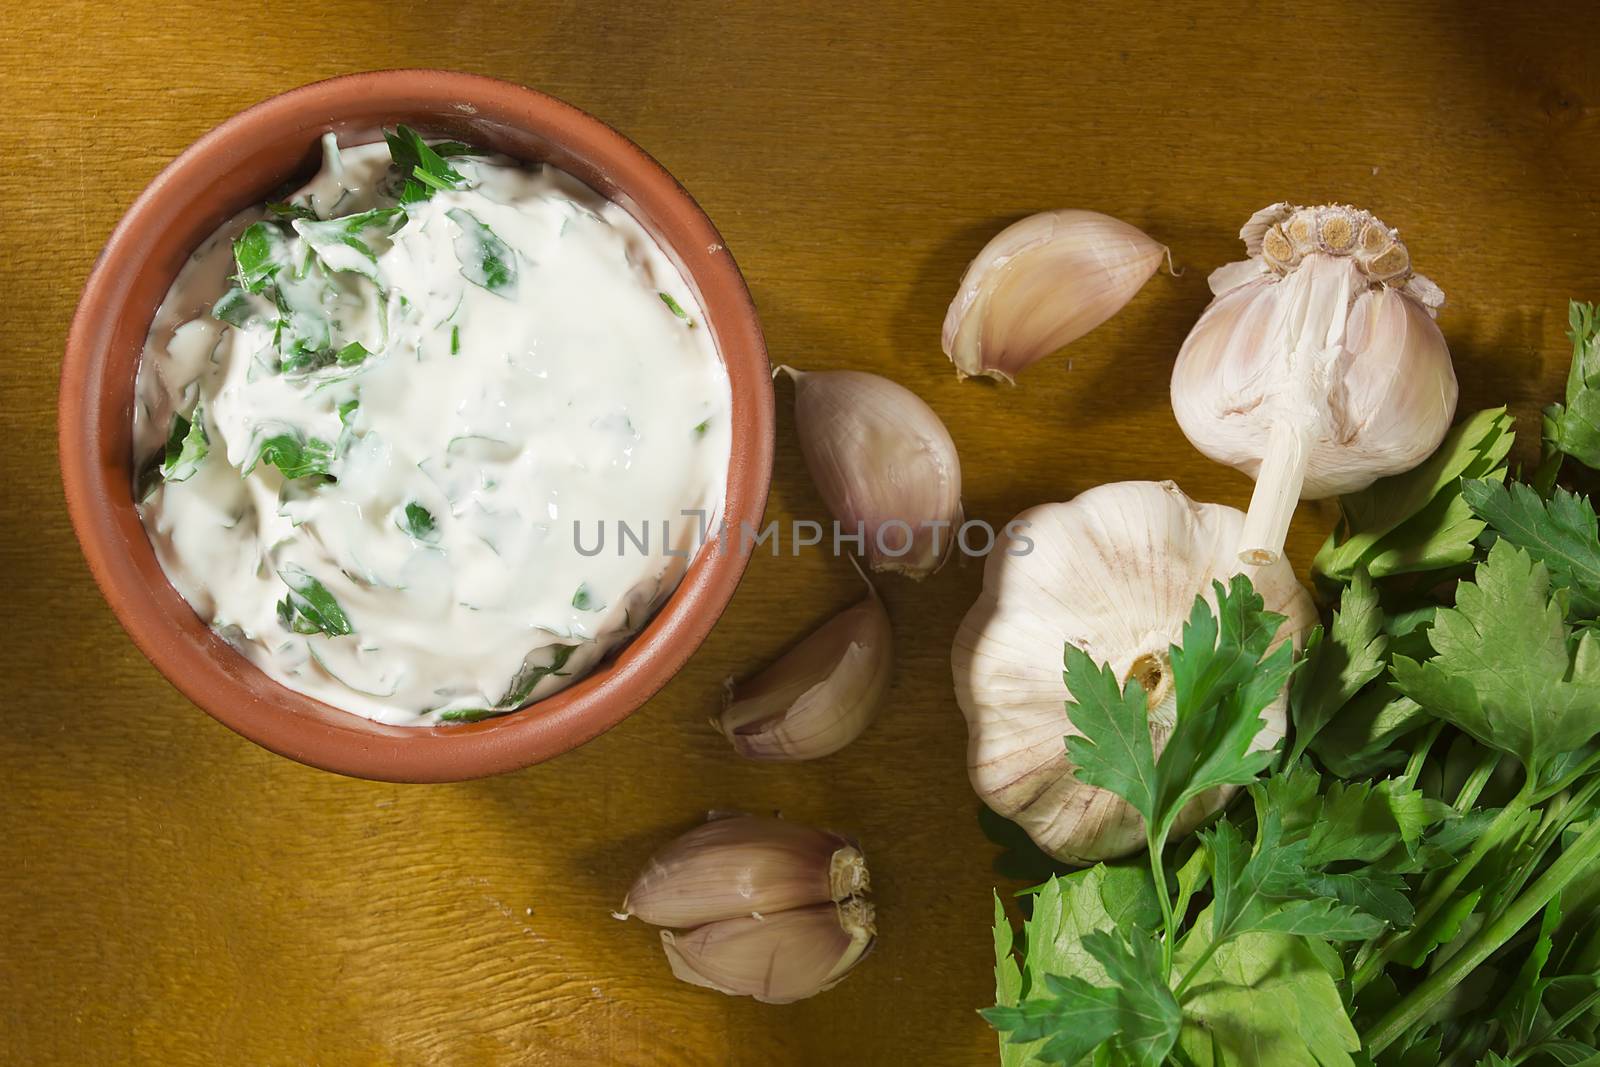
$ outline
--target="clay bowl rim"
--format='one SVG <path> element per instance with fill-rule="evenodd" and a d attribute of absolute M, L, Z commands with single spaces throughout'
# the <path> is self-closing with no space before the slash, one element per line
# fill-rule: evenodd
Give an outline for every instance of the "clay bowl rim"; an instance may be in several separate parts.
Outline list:
<path fill-rule="evenodd" d="M 516 770 L 574 749 L 630 716 L 676 674 L 719 620 L 742 576 L 748 556 L 712 539 L 702 548 L 678 588 L 645 629 L 596 671 L 572 686 L 516 713 L 472 724 L 430 728 L 387 726 L 332 707 L 276 684 L 209 629 L 167 583 L 134 511 L 131 486 L 132 370 L 157 303 L 191 249 L 233 213 L 272 194 L 292 174 L 306 174 L 320 131 L 367 127 L 364 116 L 383 111 L 381 122 L 410 121 L 425 132 L 490 140 L 504 136 L 544 148 L 511 153 L 566 166 L 640 219 L 674 260 L 698 296 L 728 374 L 734 398 L 731 457 L 723 515 L 731 530 L 761 519 L 770 482 L 775 430 L 770 367 L 757 313 L 742 274 L 709 218 L 676 179 L 631 140 L 597 118 L 539 90 L 478 75 L 431 69 L 399 69 L 349 74 L 292 89 L 231 116 L 182 152 L 147 185 L 115 226 L 88 276 L 67 335 L 58 398 L 59 461 L 70 518 L 91 573 L 123 628 L 162 675 L 202 710 L 256 744 L 304 764 L 355 777 L 400 782 L 460 781 Z M 146 252 L 196 195 L 225 196 L 230 209 L 211 213 L 170 263 Z M 239 169 L 265 130 L 280 138 L 306 133 L 301 158 L 272 161 L 281 172 L 273 181 Z"/>

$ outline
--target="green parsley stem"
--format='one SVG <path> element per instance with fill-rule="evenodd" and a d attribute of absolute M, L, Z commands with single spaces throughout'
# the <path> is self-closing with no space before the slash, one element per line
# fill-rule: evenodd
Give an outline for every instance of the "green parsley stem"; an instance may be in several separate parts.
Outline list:
<path fill-rule="evenodd" d="M 1419 930 L 1450 901 L 1459 887 L 1482 859 L 1516 830 L 1530 807 L 1534 793 L 1533 779 L 1530 775 L 1515 798 L 1507 804 L 1485 829 L 1468 853 L 1452 867 L 1432 889 L 1417 910 L 1411 930 Z M 1358 992 L 1381 972 L 1395 946 L 1405 941 L 1405 935 L 1395 937 L 1391 933 L 1373 942 L 1361 953 L 1367 957 L 1358 961 L 1351 980 L 1353 990 Z"/>
<path fill-rule="evenodd" d="M 1526 860 L 1520 867 L 1509 888 L 1504 892 L 1503 897 L 1512 897 L 1521 891 L 1549 848 L 1558 840 L 1561 833 L 1575 820 L 1588 814 L 1590 810 L 1590 803 L 1600 790 L 1600 776 L 1596 776 L 1576 793 L 1549 807 L 1538 829 Z"/>
<path fill-rule="evenodd" d="M 1147 824 L 1147 848 L 1150 858 L 1153 878 L 1161 910 L 1165 935 L 1162 943 L 1163 967 L 1163 981 L 1170 981 L 1177 934 L 1177 923 L 1166 881 L 1163 863 L 1163 853 L 1170 826 L 1165 823 L 1156 834 Z"/>
<path fill-rule="evenodd" d="M 1537 1037 L 1530 1037 L 1507 1053 L 1507 1059 L 1513 1064 L 1519 1064 L 1547 1041 L 1562 1035 L 1569 1026 L 1580 1018 L 1600 1000 L 1600 989 L 1596 989 L 1541 1031 Z"/>
<path fill-rule="evenodd" d="M 1600 753 L 1596 753 L 1583 761 L 1579 766 L 1556 781 L 1542 788 L 1535 798 L 1535 803 L 1542 803 L 1547 799 L 1564 791 L 1600 765 Z"/>
<path fill-rule="evenodd" d="M 1454 804 L 1455 811 L 1464 814 L 1470 810 L 1491 778 L 1502 758 L 1502 754 L 1494 750 L 1486 750 L 1483 756 L 1464 782 Z"/>
<path fill-rule="evenodd" d="M 1174 997 L 1180 1001 L 1184 993 L 1201 970 L 1210 960 L 1220 944 L 1214 937 L 1205 947 L 1191 968 L 1187 971 L 1174 990 Z"/>
<path fill-rule="evenodd" d="M 1443 720 L 1436 719 L 1428 728 L 1411 755 L 1401 780 L 1405 789 L 1413 788 L 1432 747 L 1444 726 Z"/>
<path fill-rule="evenodd" d="M 1600 859 L 1600 820 L 1594 820 L 1584 831 L 1556 860 L 1535 883 L 1380 1019 L 1370 1034 L 1367 1045 L 1368 1055 L 1375 1057 L 1401 1036 L 1453 988 L 1523 927 L 1572 881 Z"/>

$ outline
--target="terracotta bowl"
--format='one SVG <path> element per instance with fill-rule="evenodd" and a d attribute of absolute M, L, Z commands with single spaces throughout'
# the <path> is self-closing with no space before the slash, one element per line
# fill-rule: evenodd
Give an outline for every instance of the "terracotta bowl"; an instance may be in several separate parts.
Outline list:
<path fill-rule="evenodd" d="M 633 713 L 683 666 L 727 606 L 745 566 L 744 554 L 707 545 L 692 563 L 682 584 L 647 628 L 603 667 L 566 690 L 510 715 L 474 724 L 433 729 L 381 725 L 286 689 L 256 669 L 205 625 L 167 582 L 131 500 L 131 423 L 134 373 L 154 312 L 190 252 L 228 217 L 302 182 L 317 169 L 319 135 L 331 130 L 349 144 L 375 140 L 383 126 L 404 122 L 428 134 L 459 139 L 529 161 L 547 161 L 576 175 L 627 209 L 666 249 L 698 296 L 732 385 L 733 441 L 724 512 L 731 528 L 761 519 L 770 477 L 775 422 L 769 365 L 755 308 L 738 268 L 709 219 L 670 174 L 628 139 L 589 115 L 543 93 L 493 79 L 437 70 L 397 70 L 349 75 L 295 89 L 232 117 L 186 150 L 151 182 L 117 225 L 89 276 L 68 335 L 59 396 L 59 458 L 71 518 L 94 578 L 135 644 L 180 691 L 222 723 L 260 745 L 302 763 L 358 777 L 410 782 L 463 780 L 528 766 L 579 746 Z"/>

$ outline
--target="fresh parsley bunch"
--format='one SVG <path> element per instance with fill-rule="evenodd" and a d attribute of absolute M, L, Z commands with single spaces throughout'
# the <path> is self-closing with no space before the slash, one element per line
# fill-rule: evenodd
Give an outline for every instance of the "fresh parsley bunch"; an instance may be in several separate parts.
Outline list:
<path fill-rule="evenodd" d="M 1272 645 L 1279 623 L 1242 577 L 1215 591 L 1215 612 L 1200 598 L 1171 657 L 1178 704 L 1174 734 L 1158 756 L 1150 743 L 1143 690 L 1067 648 L 1068 714 L 1080 735 L 1064 742 L 1081 780 L 1119 795 L 1143 815 L 1148 837 L 1143 860 L 1056 875 L 1023 895 L 1032 908 L 1019 945 L 1000 899 L 995 904 L 996 1006 L 982 1013 L 1000 1033 L 1002 1064 L 1381 1067 L 1600 1065 L 1600 591 L 1600 525 L 1589 497 L 1559 485 L 1567 459 L 1600 467 L 1600 316 L 1592 305 L 1572 304 L 1573 368 L 1564 402 L 1545 412 L 1542 461 L 1532 483 L 1509 478 L 1512 421 L 1502 407 L 1465 418 L 1427 464 L 1341 500 L 1341 520 L 1313 565 L 1319 589 L 1337 608 L 1295 665 L 1285 644 Z M 1250 799 L 1185 843 L 1167 840 L 1178 811 L 1208 789 L 1243 785 Z M 1261 712 L 1290 679 L 1293 742 L 1281 756 L 1254 748 Z"/>

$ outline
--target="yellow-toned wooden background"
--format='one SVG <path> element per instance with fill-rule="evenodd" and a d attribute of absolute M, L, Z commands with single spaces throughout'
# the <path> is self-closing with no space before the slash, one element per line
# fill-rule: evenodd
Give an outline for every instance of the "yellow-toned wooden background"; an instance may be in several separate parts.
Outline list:
<path fill-rule="evenodd" d="M 963 454 L 969 514 L 999 523 L 1023 507 L 1114 479 L 1175 478 L 1194 496 L 1243 503 L 1247 481 L 1197 456 L 1173 425 L 1164 384 L 1175 350 L 1206 300 L 1205 273 L 1239 253 L 1233 234 L 1250 212 L 1277 199 L 1355 201 L 1403 229 L 1418 264 L 1450 294 L 1441 322 L 1457 359 L 1466 407 L 1510 400 L 1524 424 L 1563 379 L 1565 298 L 1600 296 L 1600 54 L 1587 4 L 996 4 L 964 2 L 683 4 L 374 2 L 237 4 L 4 0 L 0 5 L 0 459 L 3 706 L 0 753 L 0 1062 L 20 1064 L 987 1064 L 994 1046 L 974 1009 L 988 1002 L 993 848 L 979 832 L 948 675 L 948 643 L 979 582 L 978 566 L 955 566 L 923 585 L 885 581 L 900 652 L 892 699 L 880 723 L 847 752 L 807 766 L 741 764 L 705 723 L 725 675 L 749 669 L 858 593 L 848 566 L 820 555 L 756 560 L 724 621 L 682 675 L 635 717 L 584 749 L 550 764 L 492 780 L 429 788 L 356 782 L 301 767 L 251 746 L 188 705 L 132 648 L 91 583 L 68 528 L 54 458 L 58 354 L 79 286 L 119 212 L 166 161 L 221 118 L 290 86 L 354 69 L 437 65 L 496 75 L 554 92 L 619 127 L 676 173 L 720 226 L 760 305 L 773 358 L 805 368 L 869 367 L 915 388 L 945 417 Z M 882 923 L 879 950 L 838 990 L 789 1008 L 729 999 L 673 982 L 648 927 L 609 918 L 642 858 L 707 808 L 766 809 L 860 835 L 872 865 Z M 938 348 L 940 320 L 963 264 L 997 228 L 1024 213 L 1059 206 L 1097 207 L 1169 241 L 1185 275 L 1157 277 L 1123 314 L 1010 389 L 958 383 Z M 784 416 L 768 518 L 821 517 Z M 1328 510 L 1305 507 L 1293 535 L 1303 565 L 1327 525 Z"/>

